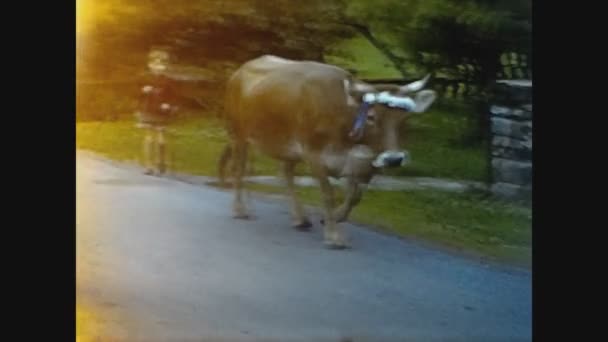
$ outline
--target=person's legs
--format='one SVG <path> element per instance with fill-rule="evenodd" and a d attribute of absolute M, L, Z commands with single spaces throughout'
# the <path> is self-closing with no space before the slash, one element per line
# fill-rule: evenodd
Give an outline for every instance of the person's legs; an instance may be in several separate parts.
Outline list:
<path fill-rule="evenodd" d="M 158 156 L 157 163 L 157 169 L 159 174 L 163 174 L 166 172 L 167 160 L 167 153 L 166 144 L 165 131 L 164 127 L 160 126 L 157 129 L 157 141 L 156 139 L 157 147 L 157 152 Z"/>
<path fill-rule="evenodd" d="M 154 167 L 154 131 L 150 128 L 145 128 L 144 138 L 143 145 L 143 156 L 144 160 L 143 162 L 145 169 L 144 173 L 149 175 L 154 173 L 153 169 Z"/>

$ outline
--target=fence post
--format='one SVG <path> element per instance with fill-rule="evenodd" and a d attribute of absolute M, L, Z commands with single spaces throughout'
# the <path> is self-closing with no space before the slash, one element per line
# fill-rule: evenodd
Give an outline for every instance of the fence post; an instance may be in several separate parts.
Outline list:
<path fill-rule="evenodd" d="M 491 185 L 491 190 L 494 195 L 504 199 L 530 201 L 532 194 L 532 82 L 528 80 L 503 80 L 497 81 L 490 104 L 489 114 L 491 122 L 490 149 L 490 162 L 492 170 Z"/>

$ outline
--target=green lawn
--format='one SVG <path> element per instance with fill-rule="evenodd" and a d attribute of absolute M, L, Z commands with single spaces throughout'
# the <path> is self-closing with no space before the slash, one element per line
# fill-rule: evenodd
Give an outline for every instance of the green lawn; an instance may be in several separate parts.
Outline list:
<path fill-rule="evenodd" d="M 440 109 L 435 109 L 424 114 L 412 117 L 406 124 L 402 133 L 404 140 L 403 147 L 411 153 L 412 163 L 406 168 L 398 169 L 391 173 L 395 175 L 447 178 L 463 180 L 483 181 L 487 180 L 487 172 L 488 162 L 486 146 L 482 143 L 470 144 L 464 144 L 464 136 L 471 128 L 474 123 L 465 115 Z"/>
<path fill-rule="evenodd" d="M 395 69 L 392 63 L 367 40 L 361 36 L 355 36 L 355 37 L 342 41 L 331 47 L 330 52 L 325 56 L 326 62 L 340 66 L 347 69 L 353 69 L 357 71 L 357 75 L 362 78 L 399 78 L 403 76 Z"/>
<path fill-rule="evenodd" d="M 227 140 L 225 133 L 219 122 L 213 119 L 190 119 L 178 123 L 172 127 L 166 136 L 170 147 L 170 168 L 182 172 L 198 175 L 216 175 L 218 158 Z M 116 160 L 141 162 L 142 150 L 143 131 L 136 128 L 134 123 L 129 121 L 115 121 L 111 122 L 85 122 L 77 124 L 77 147 L 93 151 Z M 254 154 L 255 174 L 274 175 L 278 172 L 277 164 L 266 157 Z"/>

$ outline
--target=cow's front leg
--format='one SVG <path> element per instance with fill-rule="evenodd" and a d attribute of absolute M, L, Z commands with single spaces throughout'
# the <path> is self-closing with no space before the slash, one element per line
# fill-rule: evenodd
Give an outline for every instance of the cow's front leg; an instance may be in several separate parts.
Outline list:
<path fill-rule="evenodd" d="M 324 242 L 327 247 L 333 249 L 339 249 L 348 248 L 349 246 L 346 240 L 345 234 L 339 226 L 334 217 L 334 202 L 335 202 L 333 190 L 328 178 L 326 172 L 319 167 L 315 167 L 315 173 L 319 181 L 322 195 L 324 214 Z"/>
<path fill-rule="evenodd" d="M 362 190 L 360 185 L 354 180 L 349 178 L 346 188 L 346 192 L 344 201 L 342 205 L 336 209 L 334 213 L 334 217 L 337 222 L 343 222 L 347 220 L 349 215 L 352 210 L 360 201 L 362 197 Z"/>
<path fill-rule="evenodd" d="M 306 216 L 296 194 L 294 180 L 294 174 L 296 163 L 292 162 L 285 162 L 283 165 L 283 170 L 286 183 L 287 191 L 291 201 L 291 212 L 294 219 L 294 228 L 301 231 L 309 231 L 312 225 L 310 221 Z"/>

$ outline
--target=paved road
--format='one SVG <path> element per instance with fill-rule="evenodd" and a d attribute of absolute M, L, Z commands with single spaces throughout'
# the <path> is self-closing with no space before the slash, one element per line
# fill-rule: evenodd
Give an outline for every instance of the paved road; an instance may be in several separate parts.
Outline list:
<path fill-rule="evenodd" d="M 531 276 L 529 272 L 499 269 L 374 232 L 354 225 L 346 225 L 354 248 L 344 252 L 323 248 L 319 225 L 310 234 L 291 230 L 286 202 L 258 196 L 252 200 L 257 218 L 251 222 L 231 219 L 231 192 L 143 175 L 132 169 L 120 167 L 79 153 L 77 163 L 77 301 L 81 337 L 94 336 L 132 340 L 178 341 L 338 341 L 343 340 L 364 341 L 531 341 Z"/>

